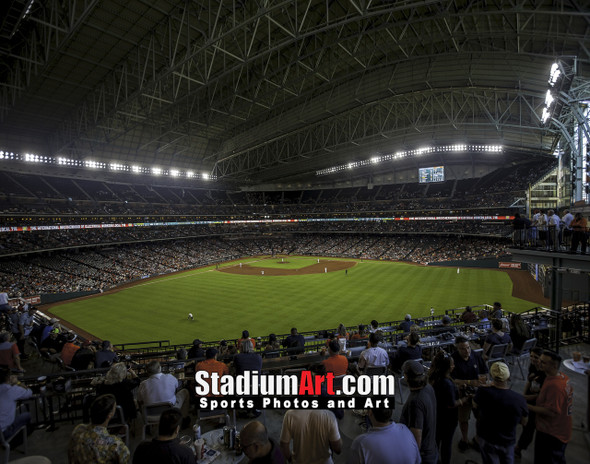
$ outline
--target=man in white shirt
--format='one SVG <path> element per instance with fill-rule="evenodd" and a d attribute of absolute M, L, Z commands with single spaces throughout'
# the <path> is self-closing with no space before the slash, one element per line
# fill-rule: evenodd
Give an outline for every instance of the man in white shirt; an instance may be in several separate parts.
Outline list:
<path fill-rule="evenodd" d="M 555 251 L 559 251 L 559 240 L 560 218 L 553 212 L 555 211 L 550 209 L 547 214 L 548 232 L 548 246 L 549 250 Z"/>
<path fill-rule="evenodd" d="M 0 292 L 0 313 L 5 312 L 12 310 L 12 306 L 9 303 L 9 297 L 7 293 L 5 292 Z"/>
<path fill-rule="evenodd" d="M 280 438 L 280 447 L 287 461 L 299 464 L 333 464 L 332 453 L 340 454 L 343 447 L 336 418 L 332 412 L 325 410 L 288 410 L 284 416 Z M 289 446 L 292 440 L 294 449 Z"/>
<path fill-rule="evenodd" d="M 562 241 L 566 248 L 569 249 L 571 244 L 572 232 L 572 228 L 571 224 L 574 218 L 574 217 L 568 209 L 565 209 L 561 220 L 562 224 Z"/>
<path fill-rule="evenodd" d="M 358 363 L 358 367 L 361 371 L 369 367 L 384 367 L 389 365 L 389 357 L 386 350 L 378 346 L 381 337 L 375 333 L 370 333 L 368 348 L 361 352 Z"/>
<path fill-rule="evenodd" d="M 161 364 L 157 361 L 151 361 L 147 366 L 146 370 L 150 377 L 140 383 L 138 391 L 138 400 L 140 404 L 151 405 L 157 403 L 162 403 L 167 402 L 173 407 L 180 409 L 185 419 L 188 417 L 189 403 L 189 393 L 187 389 L 182 389 L 177 392 L 179 385 L 178 380 L 172 374 L 163 374 L 161 371 Z"/>

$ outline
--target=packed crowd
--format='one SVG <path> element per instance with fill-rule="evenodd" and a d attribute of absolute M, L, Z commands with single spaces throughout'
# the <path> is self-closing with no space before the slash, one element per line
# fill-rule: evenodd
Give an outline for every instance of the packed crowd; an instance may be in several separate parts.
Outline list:
<path fill-rule="evenodd" d="M 359 331 L 349 332 L 342 324 L 326 343 L 326 358 L 309 368 L 310 382 L 322 386 L 322 396 L 329 399 L 343 389 L 345 377 L 391 373 L 405 378 L 409 391 L 397 423 L 392 420 L 395 397 L 368 398 L 365 408 L 371 426 L 354 438 L 346 458 L 349 463 L 391 462 L 392 446 L 396 458 L 405 463 L 448 464 L 452 461 L 455 430 L 459 430 L 458 448 L 461 453 L 472 447 L 479 452 L 484 462 L 512 462 L 534 442 L 534 462 L 563 462 L 566 448 L 572 436 L 573 389 L 567 376 L 560 371 L 561 357 L 556 353 L 532 346 L 531 332 L 518 313 L 507 318 L 499 302 L 493 308 L 476 313 L 467 307 L 458 318 L 467 325 L 491 318 L 491 330 L 483 339 L 481 353 L 462 333 L 456 333 L 449 316 L 442 316 L 436 328 L 438 335 L 450 335 L 452 352 L 437 351 L 429 368 L 425 364 L 418 327 L 409 313 L 398 327 L 409 335 L 393 350 L 384 350 L 379 323 L 373 320 L 368 328 L 359 325 Z M 183 382 L 171 373 L 165 373 L 159 360 L 149 361 L 143 378 L 119 359 L 109 341 L 79 343 L 72 335 L 61 333 L 57 320 L 48 320 L 34 328 L 27 319 L 36 309 L 23 307 L 17 309 L 0 306 L 1 315 L 8 311 L 15 338 L 20 342 L 30 336 L 49 360 L 58 357 L 64 365 L 82 369 L 98 366 L 109 369 L 106 375 L 94 378 L 95 398 L 89 408 L 90 420 L 73 428 L 68 447 L 68 460 L 72 464 L 100 461 L 128 463 L 153 462 L 195 462 L 194 451 L 177 440 L 181 432 L 192 426 L 191 406 L 212 391 L 218 391 L 225 376 L 238 376 L 262 372 L 263 356 L 272 354 L 282 347 L 290 350 L 288 356 L 303 353 L 306 339 L 294 329 L 281 341 L 270 335 L 263 350 L 246 330 L 236 342 L 230 356 L 227 344 L 205 349 L 197 338 L 188 352 L 178 354 L 184 379 L 207 378 L 205 386 L 192 380 Z M 344 417 L 344 409 L 330 405 L 312 409 L 288 409 L 283 416 L 279 442 L 269 439 L 265 426 L 256 420 L 248 422 L 240 432 L 237 444 L 231 443 L 238 456 L 242 452 L 253 462 L 333 462 L 330 455 L 343 452 L 339 421 Z M 7 438 L 31 422 L 31 413 L 16 411 L 17 401 L 30 399 L 33 392 L 6 368 L 0 371 L 0 432 Z M 133 453 L 109 426 L 119 405 L 128 421 L 133 423 L 141 407 L 160 406 L 158 432 L 153 440 L 140 442 Z M 511 370 L 504 360 L 494 360 L 495 347 L 518 356 L 526 352 L 531 360 L 523 394 L 510 388 Z M 19 346 L 4 331 L 0 336 L 0 360 L 8 367 L 21 371 Z M 356 360 L 349 359 L 344 351 L 346 343 L 355 340 L 367 342 Z M 239 413 L 251 419 L 262 414 L 257 406 L 237 406 Z M 473 417 L 477 417 L 475 438 L 470 439 L 469 425 Z"/>
<path fill-rule="evenodd" d="M 305 234 L 289 237 L 270 238 L 257 236 L 246 239 L 211 237 L 190 238 L 161 241 L 142 240 L 139 231 L 131 230 L 127 236 L 128 231 L 117 231 L 118 240 L 102 241 L 113 245 L 94 248 L 83 248 L 76 250 L 65 250 L 49 254 L 30 255 L 4 259 L 0 271 L 0 287 L 8 289 L 11 295 L 27 295 L 98 290 L 105 290 L 127 282 L 152 276 L 160 275 L 247 256 L 262 255 L 292 254 L 396 260 L 426 264 L 446 261 L 496 257 L 503 255 L 509 242 L 505 239 L 468 237 L 442 237 L 423 235 L 407 235 Z M 128 236 L 134 235 L 136 243 L 119 244 L 128 240 Z"/>

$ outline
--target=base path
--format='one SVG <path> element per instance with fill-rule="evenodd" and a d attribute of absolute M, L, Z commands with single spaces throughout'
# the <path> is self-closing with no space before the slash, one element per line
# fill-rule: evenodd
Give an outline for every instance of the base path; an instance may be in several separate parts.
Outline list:
<path fill-rule="evenodd" d="M 295 269 L 287 269 L 259 267 L 245 264 L 241 267 L 237 265 L 220 269 L 218 271 L 232 274 L 247 275 L 261 275 L 263 270 L 265 276 L 289 276 L 324 273 L 329 272 L 339 271 L 351 268 L 357 264 L 356 262 L 346 261 L 322 261 L 306 267 Z"/>

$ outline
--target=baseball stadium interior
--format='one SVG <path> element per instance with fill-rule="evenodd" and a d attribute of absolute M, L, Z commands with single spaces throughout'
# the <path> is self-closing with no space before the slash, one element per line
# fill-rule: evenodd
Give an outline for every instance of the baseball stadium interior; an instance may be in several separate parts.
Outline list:
<path fill-rule="evenodd" d="M 590 3 L 572 0 L 523 2 L 336 0 L 157 0 L 5 0 L 0 9 L 0 463 L 165 462 L 382 463 L 399 461 L 393 448 L 385 461 L 372 437 L 384 432 L 390 419 L 413 437 L 407 451 L 425 463 L 587 463 L 590 446 L 590 248 Z M 224 320 L 216 322 L 216 337 L 202 330 L 200 321 L 217 317 L 201 308 L 183 310 L 182 325 L 191 327 L 191 336 L 182 342 L 164 330 L 154 339 L 129 326 L 129 338 L 97 336 L 97 329 L 59 315 L 61 305 L 101 298 L 196 270 L 262 277 L 339 273 L 352 280 L 356 264 L 397 262 L 427 268 L 495 270 L 510 275 L 513 296 L 531 304 L 523 311 L 500 305 L 502 297 L 450 307 L 391 307 L 391 316 L 378 319 L 368 306 L 338 328 L 330 323 L 300 331 L 306 316 L 294 310 L 278 329 L 263 333 L 224 331 Z M 377 420 L 377 408 L 331 408 L 329 441 L 314 438 L 307 450 L 297 439 L 297 411 L 229 406 L 207 412 L 195 390 L 195 372 L 210 369 L 233 376 L 259 370 L 265 374 L 358 376 L 393 376 L 395 388 L 385 419 Z M 436 400 L 418 421 L 415 402 L 427 389 L 451 395 L 454 423 L 443 422 Z M 171 401 L 149 401 L 148 384 L 157 377 L 173 383 Z M 175 459 L 189 448 L 189 461 L 144 457 L 166 435 Z M 263 264 L 298 257 L 310 258 L 310 267 L 288 270 Z M 437 390 L 437 375 L 451 356 L 450 393 Z M 174 405 L 183 421 L 167 435 L 161 429 Z M 116 397 L 106 421 L 95 419 L 107 392 Z M 88 444 L 99 426 L 111 448 Z M 495 391 L 498 415 L 492 418 L 489 391 Z M 258 314 L 241 314 L 245 330 Z M 475 370 L 461 367 L 466 350 Z M 328 430 L 312 430 L 313 437 L 328 437 Z M 331 370 L 338 355 L 345 370 Z"/>

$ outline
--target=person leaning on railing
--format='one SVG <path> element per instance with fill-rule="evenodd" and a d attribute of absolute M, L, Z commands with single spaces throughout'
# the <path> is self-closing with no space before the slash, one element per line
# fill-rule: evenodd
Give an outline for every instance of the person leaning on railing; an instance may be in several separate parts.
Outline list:
<path fill-rule="evenodd" d="M 575 214 L 573 221 L 570 224 L 573 230 L 570 252 L 573 253 L 577 252 L 578 244 L 581 244 L 581 253 L 584 254 L 586 253 L 587 245 L 587 234 L 588 230 L 587 219 L 579 212 Z"/>

